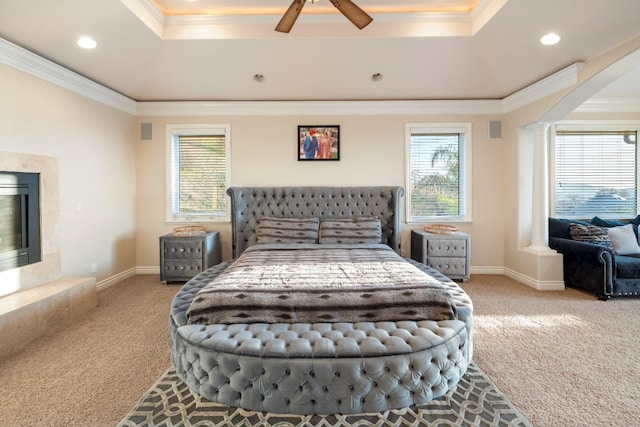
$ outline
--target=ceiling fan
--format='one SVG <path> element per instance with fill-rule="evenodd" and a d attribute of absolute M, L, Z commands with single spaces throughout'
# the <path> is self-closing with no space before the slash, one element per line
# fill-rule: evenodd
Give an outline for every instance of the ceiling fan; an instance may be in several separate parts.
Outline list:
<path fill-rule="evenodd" d="M 361 29 L 368 25 L 373 19 L 359 7 L 350 0 L 330 0 L 331 3 L 348 19 L 357 27 Z M 293 1 L 285 13 L 276 27 L 275 31 L 286 33 L 289 33 L 304 6 L 307 1 L 314 2 L 318 0 L 293 0 Z"/>

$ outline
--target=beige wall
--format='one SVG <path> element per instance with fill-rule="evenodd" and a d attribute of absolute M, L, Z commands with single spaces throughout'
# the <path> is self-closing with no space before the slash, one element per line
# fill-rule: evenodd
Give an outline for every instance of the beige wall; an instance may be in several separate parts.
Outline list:
<path fill-rule="evenodd" d="M 59 195 L 54 203 L 59 213 L 59 235 L 55 237 L 60 255 L 60 275 L 64 277 L 79 276 L 94 276 L 99 281 L 122 273 L 136 267 L 135 239 L 136 229 L 135 204 L 136 199 L 135 170 L 134 117 L 6 66 L 0 65 L 0 152 L 51 157 L 57 162 Z M 91 273 L 91 263 L 97 263 L 97 273 Z M 76 212 L 77 202 L 82 205 L 81 212 Z"/>
<path fill-rule="evenodd" d="M 138 266 L 157 267 L 159 262 L 158 235 L 170 232 L 175 225 L 165 222 L 166 152 L 166 125 L 190 123 L 229 123 L 231 127 L 231 181 L 234 186 L 277 186 L 314 185 L 342 186 L 393 185 L 405 186 L 405 124 L 419 122 L 472 122 L 473 221 L 469 223 L 458 223 L 459 228 L 472 236 L 471 264 L 473 268 L 500 272 L 503 265 L 503 174 L 502 147 L 505 141 L 498 139 L 488 140 L 488 121 L 496 118 L 487 116 L 399 116 L 392 113 L 387 115 L 351 116 L 231 116 L 209 117 L 140 117 L 137 123 L 152 123 L 153 141 L 137 141 L 138 225 L 137 256 Z M 340 160 L 336 162 L 297 162 L 296 143 L 297 126 L 302 124 L 340 125 Z M 207 224 L 209 229 L 221 231 L 224 259 L 231 256 L 229 224 Z M 419 228 L 420 224 L 404 224 L 402 240 L 403 254 L 409 256 L 409 228 Z"/>

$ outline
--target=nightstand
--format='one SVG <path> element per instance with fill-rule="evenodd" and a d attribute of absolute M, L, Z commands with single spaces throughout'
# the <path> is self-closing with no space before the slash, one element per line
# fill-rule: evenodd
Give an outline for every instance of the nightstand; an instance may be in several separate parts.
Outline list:
<path fill-rule="evenodd" d="M 470 235 L 461 232 L 457 232 L 449 234 L 434 234 L 419 230 L 411 230 L 411 257 L 412 259 L 423 263 L 437 270 L 452 279 L 457 279 L 466 282 L 470 277 Z"/>
<path fill-rule="evenodd" d="M 177 281 L 187 281 L 197 274 L 212 266 L 221 262 L 221 247 L 218 232 L 209 232 L 204 234 L 188 236 L 178 236 L 171 234 L 164 235 L 160 237 L 160 280 L 164 282 Z"/>

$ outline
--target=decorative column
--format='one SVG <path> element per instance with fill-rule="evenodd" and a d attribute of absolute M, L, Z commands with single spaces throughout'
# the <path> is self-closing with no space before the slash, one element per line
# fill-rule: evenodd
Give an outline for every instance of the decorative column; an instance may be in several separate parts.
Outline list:
<path fill-rule="evenodd" d="M 549 190 L 549 135 L 550 123 L 538 123 L 531 126 L 534 132 L 533 182 L 532 197 L 533 204 L 532 209 L 531 244 L 526 249 L 529 251 L 539 253 L 556 253 L 548 245 Z"/>

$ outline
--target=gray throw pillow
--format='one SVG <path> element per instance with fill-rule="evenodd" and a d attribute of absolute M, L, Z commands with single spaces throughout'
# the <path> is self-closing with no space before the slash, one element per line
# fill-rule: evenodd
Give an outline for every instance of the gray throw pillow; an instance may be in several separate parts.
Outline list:
<path fill-rule="evenodd" d="M 318 243 L 319 218 L 285 218 L 261 217 L 258 223 L 258 244 L 277 243 Z"/>
<path fill-rule="evenodd" d="M 381 224 L 379 218 L 369 217 L 358 217 L 350 219 L 330 219 L 322 220 L 320 224 L 319 239 L 319 243 L 324 244 L 332 243 L 345 244 L 381 243 L 382 238 Z"/>
<path fill-rule="evenodd" d="M 595 226 L 588 226 L 572 223 L 569 227 L 570 234 L 573 240 L 600 245 L 609 249 L 613 249 L 612 243 L 606 228 L 603 228 Z"/>

